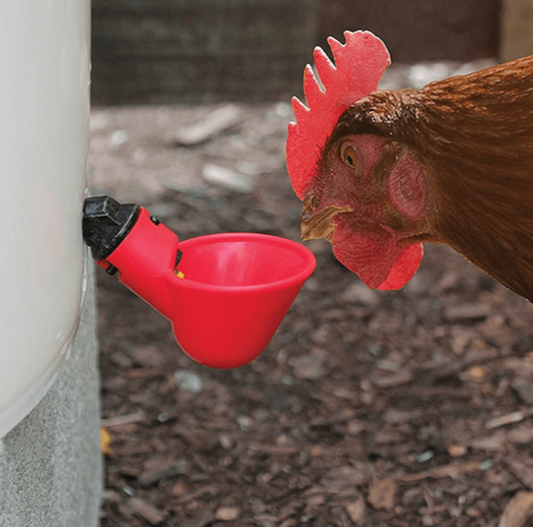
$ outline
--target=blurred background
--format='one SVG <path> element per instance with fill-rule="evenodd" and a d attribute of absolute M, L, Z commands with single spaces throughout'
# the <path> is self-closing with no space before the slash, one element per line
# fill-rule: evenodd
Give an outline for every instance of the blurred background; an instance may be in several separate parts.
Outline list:
<path fill-rule="evenodd" d="M 93 0 L 93 104 L 115 104 L 179 102 L 201 102 L 223 100 L 260 101 L 284 98 L 300 90 L 302 65 L 310 60 L 314 45 L 324 46 L 326 37 L 332 35 L 341 40 L 343 30 L 369 29 L 385 41 L 391 52 L 393 63 L 416 63 L 422 61 L 448 60 L 468 62 L 474 59 L 493 57 L 512 58 L 533 53 L 533 38 L 529 30 L 533 17 L 532 0 L 373 0 L 205 0 Z"/>

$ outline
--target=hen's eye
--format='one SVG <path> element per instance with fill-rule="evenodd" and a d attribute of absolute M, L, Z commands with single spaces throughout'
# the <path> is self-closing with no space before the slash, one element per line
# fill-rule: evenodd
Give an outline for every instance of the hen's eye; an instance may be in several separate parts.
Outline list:
<path fill-rule="evenodd" d="M 340 155 L 343 162 L 345 164 L 352 169 L 356 167 L 357 163 L 357 156 L 356 149 L 351 145 L 345 144 L 341 146 Z"/>

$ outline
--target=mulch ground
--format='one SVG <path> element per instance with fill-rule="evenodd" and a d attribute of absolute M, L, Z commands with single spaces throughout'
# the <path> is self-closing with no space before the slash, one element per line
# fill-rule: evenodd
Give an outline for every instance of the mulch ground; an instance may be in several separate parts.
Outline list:
<path fill-rule="evenodd" d="M 318 265 L 264 353 L 250 365 L 228 372 L 209 369 L 192 362 L 175 344 L 168 322 L 111 277 L 99 271 L 99 313 L 104 430 L 111 443 L 105 445 L 105 489 L 100 527 L 182 526 L 189 527 L 258 526 L 262 527 L 325 526 L 480 526 L 484 527 L 533 525 L 533 450 L 533 365 L 532 306 L 488 278 L 447 247 L 427 246 L 422 266 L 415 278 L 400 292 L 372 292 L 333 258 L 328 242 L 307 243 L 316 255 Z M 231 106 L 236 119 L 201 141 L 185 146 L 177 144 L 177 132 L 207 120 L 220 106 L 101 109 L 93 110 L 91 185 L 94 193 L 107 193 L 124 202 L 140 202 L 183 239 L 204 234 L 233 231 L 263 232 L 298 240 L 300 204 L 291 189 L 284 167 L 284 140 L 291 109 L 284 103 L 259 106 Z"/>

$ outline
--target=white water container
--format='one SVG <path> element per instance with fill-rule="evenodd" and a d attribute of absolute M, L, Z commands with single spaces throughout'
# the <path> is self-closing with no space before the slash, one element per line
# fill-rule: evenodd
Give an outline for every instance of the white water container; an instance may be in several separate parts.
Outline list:
<path fill-rule="evenodd" d="M 84 281 L 84 249 L 81 233 L 82 206 L 85 195 L 88 146 L 90 34 L 90 4 L 88 0 L 28 0 L 0 2 L 0 338 L 0 438 L 18 423 L 39 401 L 52 383 L 61 365 L 67 358 L 78 320 Z"/>

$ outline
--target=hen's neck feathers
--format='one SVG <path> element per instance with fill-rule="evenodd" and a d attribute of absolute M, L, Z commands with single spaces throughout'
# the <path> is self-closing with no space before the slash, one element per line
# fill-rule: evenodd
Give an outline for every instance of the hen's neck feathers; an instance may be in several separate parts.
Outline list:
<path fill-rule="evenodd" d="M 425 171 L 428 185 L 428 222 L 431 232 L 430 241 L 447 243 L 473 263 L 517 293 L 533 301 L 533 56 L 467 75 L 432 83 L 420 90 L 378 91 L 351 107 L 339 120 L 338 134 L 350 127 L 353 133 L 372 133 L 406 144 Z"/>

